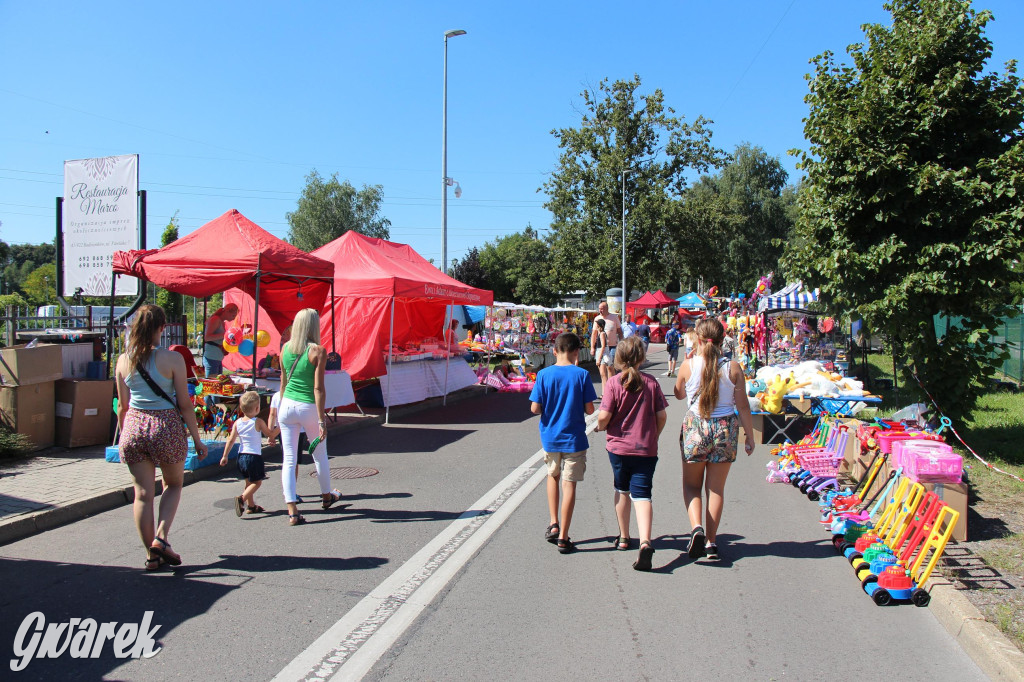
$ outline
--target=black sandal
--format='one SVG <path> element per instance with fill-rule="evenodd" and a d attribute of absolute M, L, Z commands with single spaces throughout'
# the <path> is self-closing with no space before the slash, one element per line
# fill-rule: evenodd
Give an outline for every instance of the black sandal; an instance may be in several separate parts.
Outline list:
<path fill-rule="evenodd" d="M 555 523 L 548 526 L 545 533 L 545 539 L 549 542 L 553 544 L 557 542 L 560 533 L 560 529 L 559 524 Z"/>
<path fill-rule="evenodd" d="M 244 500 L 242 496 L 237 496 L 234 501 L 234 509 L 237 517 L 241 517 L 243 513 L 245 506 Z"/>
<path fill-rule="evenodd" d="M 306 523 L 305 518 L 300 514 L 288 514 L 289 522 L 289 526 L 295 526 L 300 525 Z"/>
<path fill-rule="evenodd" d="M 637 561 L 633 563 L 632 567 L 638 571 L 650 571 L 652 567 L 652 558 L 655 551 L 649 543 L 645 542 L 641 544 Z"/>
<path fill-rule="evenodd" d="M 164 563 L 162 558 L 158 556 L 152 556 L 145 561 L 144 568 L 146 572 L 154 572 L 160 569 Z"/>
<path fill-rule="evenodd" d="M 182 561 L 180 556 L 172 550 L 171 546 L 166 540 L 159 537 L 155 537 L 153 542 L 150 547 L 151 556 L 154 554 L 171 566 L 176 566 L 181 565 Z"/>
<path fill-rule="evenodd" d="M 626 551 L 630 548 L 631 538 L 623 536 L 619 536 L 613 541 L 616 549 L 619 551 Z"/>
<path fill-rule="evenodd" d="M 341 495 L 339 489 L 331 489 L 333 490 L 329 493 L 330 497 L 322 500 L 322 509 L 327 510 L 341 499 Z"/>
<path fill-rule="evenodd" d="M 265 513 L 266 510 L 262 507 L 258 505 L 249 506 L 246 513 L 250 514 Z"/>
<path fill-rule="evenodd" d="M 576 548 L 574 542 L 573 544 L 570 538 L 561 539 L 563 538 L 558 538 L 556 544 L 558 552 L 562 554 L 566 554 L 574 552 Z"/>

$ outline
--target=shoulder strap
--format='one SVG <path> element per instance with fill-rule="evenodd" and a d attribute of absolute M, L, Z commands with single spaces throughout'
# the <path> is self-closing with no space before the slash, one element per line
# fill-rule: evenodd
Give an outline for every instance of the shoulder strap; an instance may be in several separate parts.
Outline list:
<path fill-rule="evenodd" d="M 135 369 L 151 389 L 160 397 L 168 401 L 174 409 L 178 409 L 177 403 L 159 386 L 141 363 L 136 365 Z"/>
<path fill-rule="evenodd" d="M 296 354 L 296 356 L 286 376 L 286 384 L 290 382 L 298 363 L 302 356 L 308 352 L 308 344 L 300 353 Z"/>

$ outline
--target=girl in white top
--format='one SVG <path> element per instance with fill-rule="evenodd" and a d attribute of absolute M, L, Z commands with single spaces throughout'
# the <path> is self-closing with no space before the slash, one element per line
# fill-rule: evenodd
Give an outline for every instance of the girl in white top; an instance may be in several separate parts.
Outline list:
<path fill-rule="evenodd" d="M 724 486 L 731 464 L 736 459 L 739 421 L 745 429 L 745 450 L 748 456 L 753 452 L 752 419 L 746 395 L 745 378 L 738 363 L 725 359 L 722 353 L 722 343 L 725 333 L 723 325 L 717 319 L 707 318 L 698 322 L 695 329 L 697 338 L 693 357 L 681 364 L 674 388 L 675 398 L 687 401 L 688 408 L 680 435 L 680 442 L 683 459 L 683 496 L 692 530 L 687 552 L 693 560 L 706 555 L 710 560 L 718 560 L 717 533 L 724 503 Z M 704 488 L 707 492 L 707 507 L 705 525 L 702 495 Z"/>
<path fill-rule="evenodd" d="M 260 396 L 254 391 L 247 391 L 239 398 L 239 406 L 244 416 L 236 420 L 232 426 L 231 432 L 225 444 L 224 453 L 220 461 L 221 466 L 227 465 L 229 455 L 236 440 L 240 443 L 237 465 L 244 480 L 243 494 L 235 498 L 235 515 L 241 517 L 246 506 L 249 514 L 264 513 L 264 509 L 255 503 L 254 495 L 266 477 L 264 462 L 262 456 L 262 434 L 273 440 L 280 432 L 278 428 L 270 429 L 262 419 L 257 417 L 261 404 Z"/>

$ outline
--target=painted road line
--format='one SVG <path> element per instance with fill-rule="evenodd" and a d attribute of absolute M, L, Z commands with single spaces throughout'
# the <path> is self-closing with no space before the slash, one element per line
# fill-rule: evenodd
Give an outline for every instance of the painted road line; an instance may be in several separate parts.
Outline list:
<path fill-rule="evenodd" d="M 541 449 L 516 468 L 392 574 L 290 663 L 274 678 L 275 682 L 335 679 L 360 680 L 475 553 L 546 477 L 546 468 L 534 468 L 545 456 Z M 593 430 L 596 420 L 588 421 L 588 434 Z"/>

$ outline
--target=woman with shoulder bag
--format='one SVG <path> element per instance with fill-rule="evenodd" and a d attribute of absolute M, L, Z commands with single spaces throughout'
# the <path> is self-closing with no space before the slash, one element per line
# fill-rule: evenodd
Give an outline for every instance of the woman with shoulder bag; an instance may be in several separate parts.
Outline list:
<path fill-rule="evenodd" d="M 133 479 L 135 494 L 133 506 L 135 524 L 148 553 L 145 567 L 147 571 L 157 570 L 161 564 L 181 565 L 181 557 L 171 549 L 168 536 L 181 496 L 188 435 L 192 436 L 199 459 L 207 457 L 207 447 L 201 440 L 192 403 L 187 390 L 187 371 L 181 354 L 157 347 L 167 318 L 164 310 L 156 305 L 144 305 L 137 312 L 129 334 L 126 350 L 118 359 L 116 367 L 117 408 L 120 457 L 128 466 Z M 154 530 L 155 467 L 160 467 L 163 485 L 156 526 Z"/>
<path fill-rule="evenodd" d="M 326 425 L 325 408 L 326 392 L 324 380 L 327 355 L 325 348 L 319 344 L 320 334 L 319 314 L 312 308 L 300 310 L 293 321 L 291 338 L 282 348 L 281 359 L 282 377 L 281 398 L 277 421 L 280 428 L 283 454 L 282 485 L 290 525 L 298 525 L 306 522 L 297 509 L 296 478 L 292 473 L 297 462 L 299 434 L 304 430 L 308 435 L 317 434 L 313 456 L 322 497 L 322 509 L 327 510 L 340 499 L 340 492 L 330 488 L 330 473 L 326 448 Z"/>

